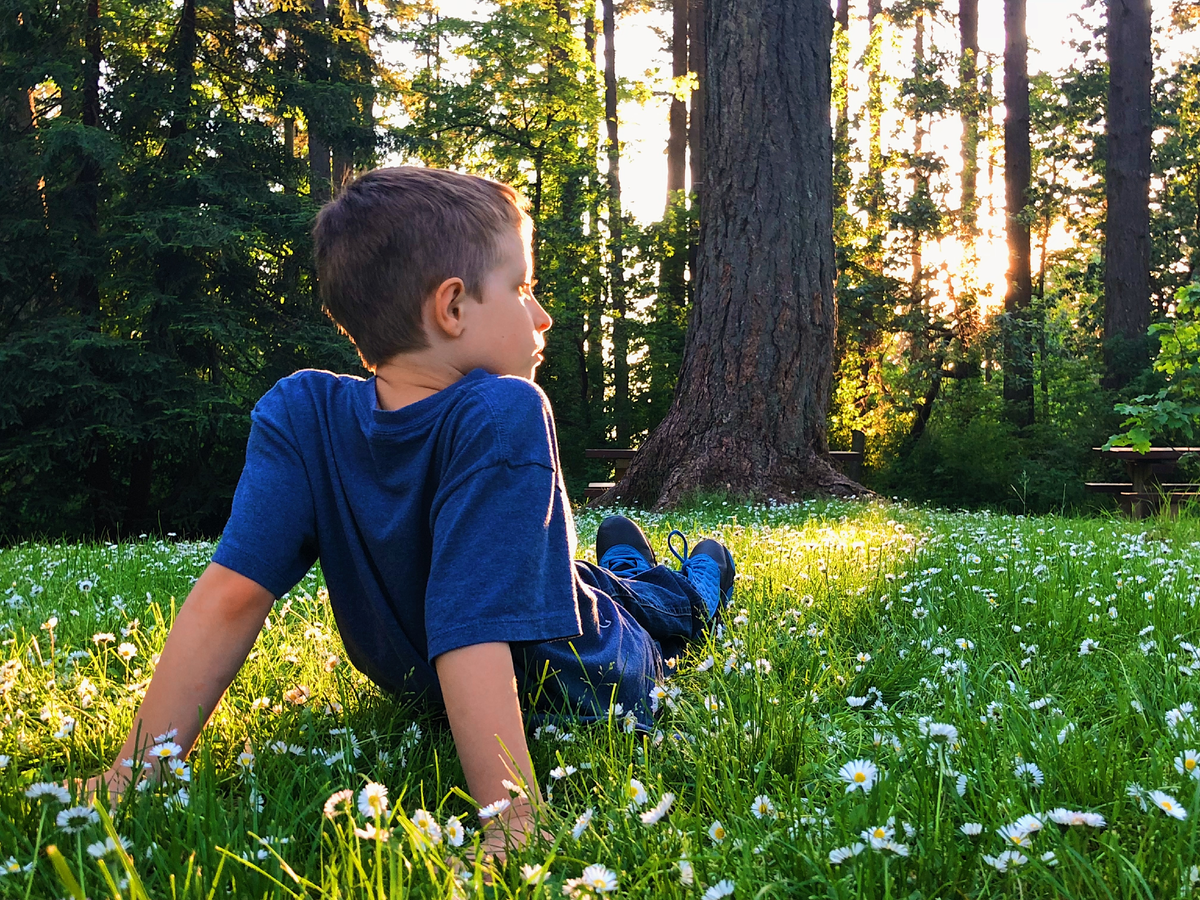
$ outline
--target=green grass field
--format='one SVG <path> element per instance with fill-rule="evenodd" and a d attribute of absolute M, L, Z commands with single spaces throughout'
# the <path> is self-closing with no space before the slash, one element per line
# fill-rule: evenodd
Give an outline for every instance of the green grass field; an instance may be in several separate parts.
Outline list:
<path fill-rule="evenodd" d="M 799 897 L 1186 897 L 1200 892 L 1200 712 L 1200 626 L 1200 522 L 1046 518 L 931 512 L 896 506 L 826 503 L 747 508 L 713 500 L 683 514 L 638 517 L 662 555 L 670 528 L 718 536 L 730 544 L 742 574 L 723 631 L 682 659 L 662 692 L 658 734 L 630 734 L 617 714 L 608 725 L 541 731 L 530 739 L 539 780 L 552 797 L 542 826 L 553 838 L 513 854 L 488 888 L 482 867 L 468 863 L 475 818 L 446 726 L 378 693 L 345 663 L 317 570 L 275 608 L 255 649 L 186 765 L 165 765 L 160 782 L 127 797 L 109 822 L 44 786 L 104 769 L 120 745 L 176 609 L 212 552 L 213 545 L 145 539 L 106 545 L 21 545 L 0 552 L 0 897 L 446 896 Z M 389 813 L 376 823 L 357 811 L 368 783 L 386 786 Z M 593 542 L 597 514 L 579 514 L 580 551 Z M 353 797 L 325 815 L 327 800 L 344 789 Z"/>

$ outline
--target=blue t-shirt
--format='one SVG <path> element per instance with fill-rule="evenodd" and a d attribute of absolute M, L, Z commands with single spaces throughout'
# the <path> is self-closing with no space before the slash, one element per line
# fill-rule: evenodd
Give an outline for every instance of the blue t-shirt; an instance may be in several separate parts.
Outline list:
<path fill-rule="evenodd" d="M 435 395 L 395 411 L 379 409 L 374 380 L 306 370 L 281 380 L 255 406 L 245 465 L 214 561 L 246 576 L 279 597 L 291 589 L 320 557 L 334 615 L 350 661 L 374 682 L 395 693 L 426 693 L 439 704 L 441 697 L 432 659 L 452 649 L 483 642 L 537 642 L 576 637 L 582 632 L 574 569 L 575 530 L 561 475 L 552 414 L 543 391 L 527 380 L 475 371 Z"/>

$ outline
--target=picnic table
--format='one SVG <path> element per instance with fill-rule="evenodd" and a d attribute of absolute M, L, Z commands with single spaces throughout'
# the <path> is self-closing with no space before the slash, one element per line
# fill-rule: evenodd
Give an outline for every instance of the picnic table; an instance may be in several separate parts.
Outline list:
<path fill-rule="evenodd" d="M 585 458 L 608 460 L 614 464 L 613 481 L 590 482 L 585 491 L 585 498 L 589 500 L 597 498 L 620 482 L 638 451 L 634 449 L 618 448 L 585 449 Z M 865 433 L 855 430 L 852 434 L 852 449 L 848 451 L 830 451 L 829 455 L 848 477 L 858 480 L 865 451 Z"/>
<path fill-rule="evenodd" d="M 1092 448 L 1124 463 L 1130 481 L 1119 483 L 1085 483 L 1085 490 L 1091 493 L 1113 494 L 1125 512 L 1133 518 L 1140 519 L 1158 510 L 1163 502 L 1169 503 L 1171 512 L 1176 513 L 1182 504 L 1200 499 L 1200 484 L 1163 481 L 1164 477 L 1176 473 L 1180 458 L 1189 453 L 1200 453 L 1200 447 L 1151 447 L 1143 452 L 1130 447 L 1102 448 Z"/>

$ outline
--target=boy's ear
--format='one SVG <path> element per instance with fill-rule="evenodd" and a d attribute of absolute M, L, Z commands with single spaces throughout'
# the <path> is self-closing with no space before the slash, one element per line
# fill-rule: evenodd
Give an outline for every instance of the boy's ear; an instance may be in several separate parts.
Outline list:
<path fill-rule="evenodd" d="M 464 324 L 462 309 L 463 301 L 467 298 L 464 281 L 456 276 L 442 282 L 434 292 L 431 303 L 432 324 L 438 333 L 448 338 L 458 337 L 462 333 Z"/>

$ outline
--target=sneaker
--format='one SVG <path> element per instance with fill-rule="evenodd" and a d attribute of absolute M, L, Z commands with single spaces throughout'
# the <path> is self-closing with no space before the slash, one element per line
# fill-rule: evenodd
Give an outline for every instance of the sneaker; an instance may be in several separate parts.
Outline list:
<path fill-rule="evenodd" d="M 623 516 L 609 516 L 604 519 L 598 529 L 596 539 L 596 555 L 599 566 L 608 570 L 621 577 L 631 578 L 652 568 L 656 563 L 656 557 L 646 537 L 636 523 Z"/>
<path fill-rule="evenodd" d="M 680 531 L 673 531 L 668 537 L 668 547 L 681 563 L 680 571 L 701 595 L 706 605 L 710 620 L 715 619 L 719 612 L 731 603 L 736 570 L 731 553 L 722 543 L 713 539 L 702 539 L 688 552 L 686 537 Z M 677 552 L 671 540 L 677 535 L 683 540 L 683 554 Z"/>

